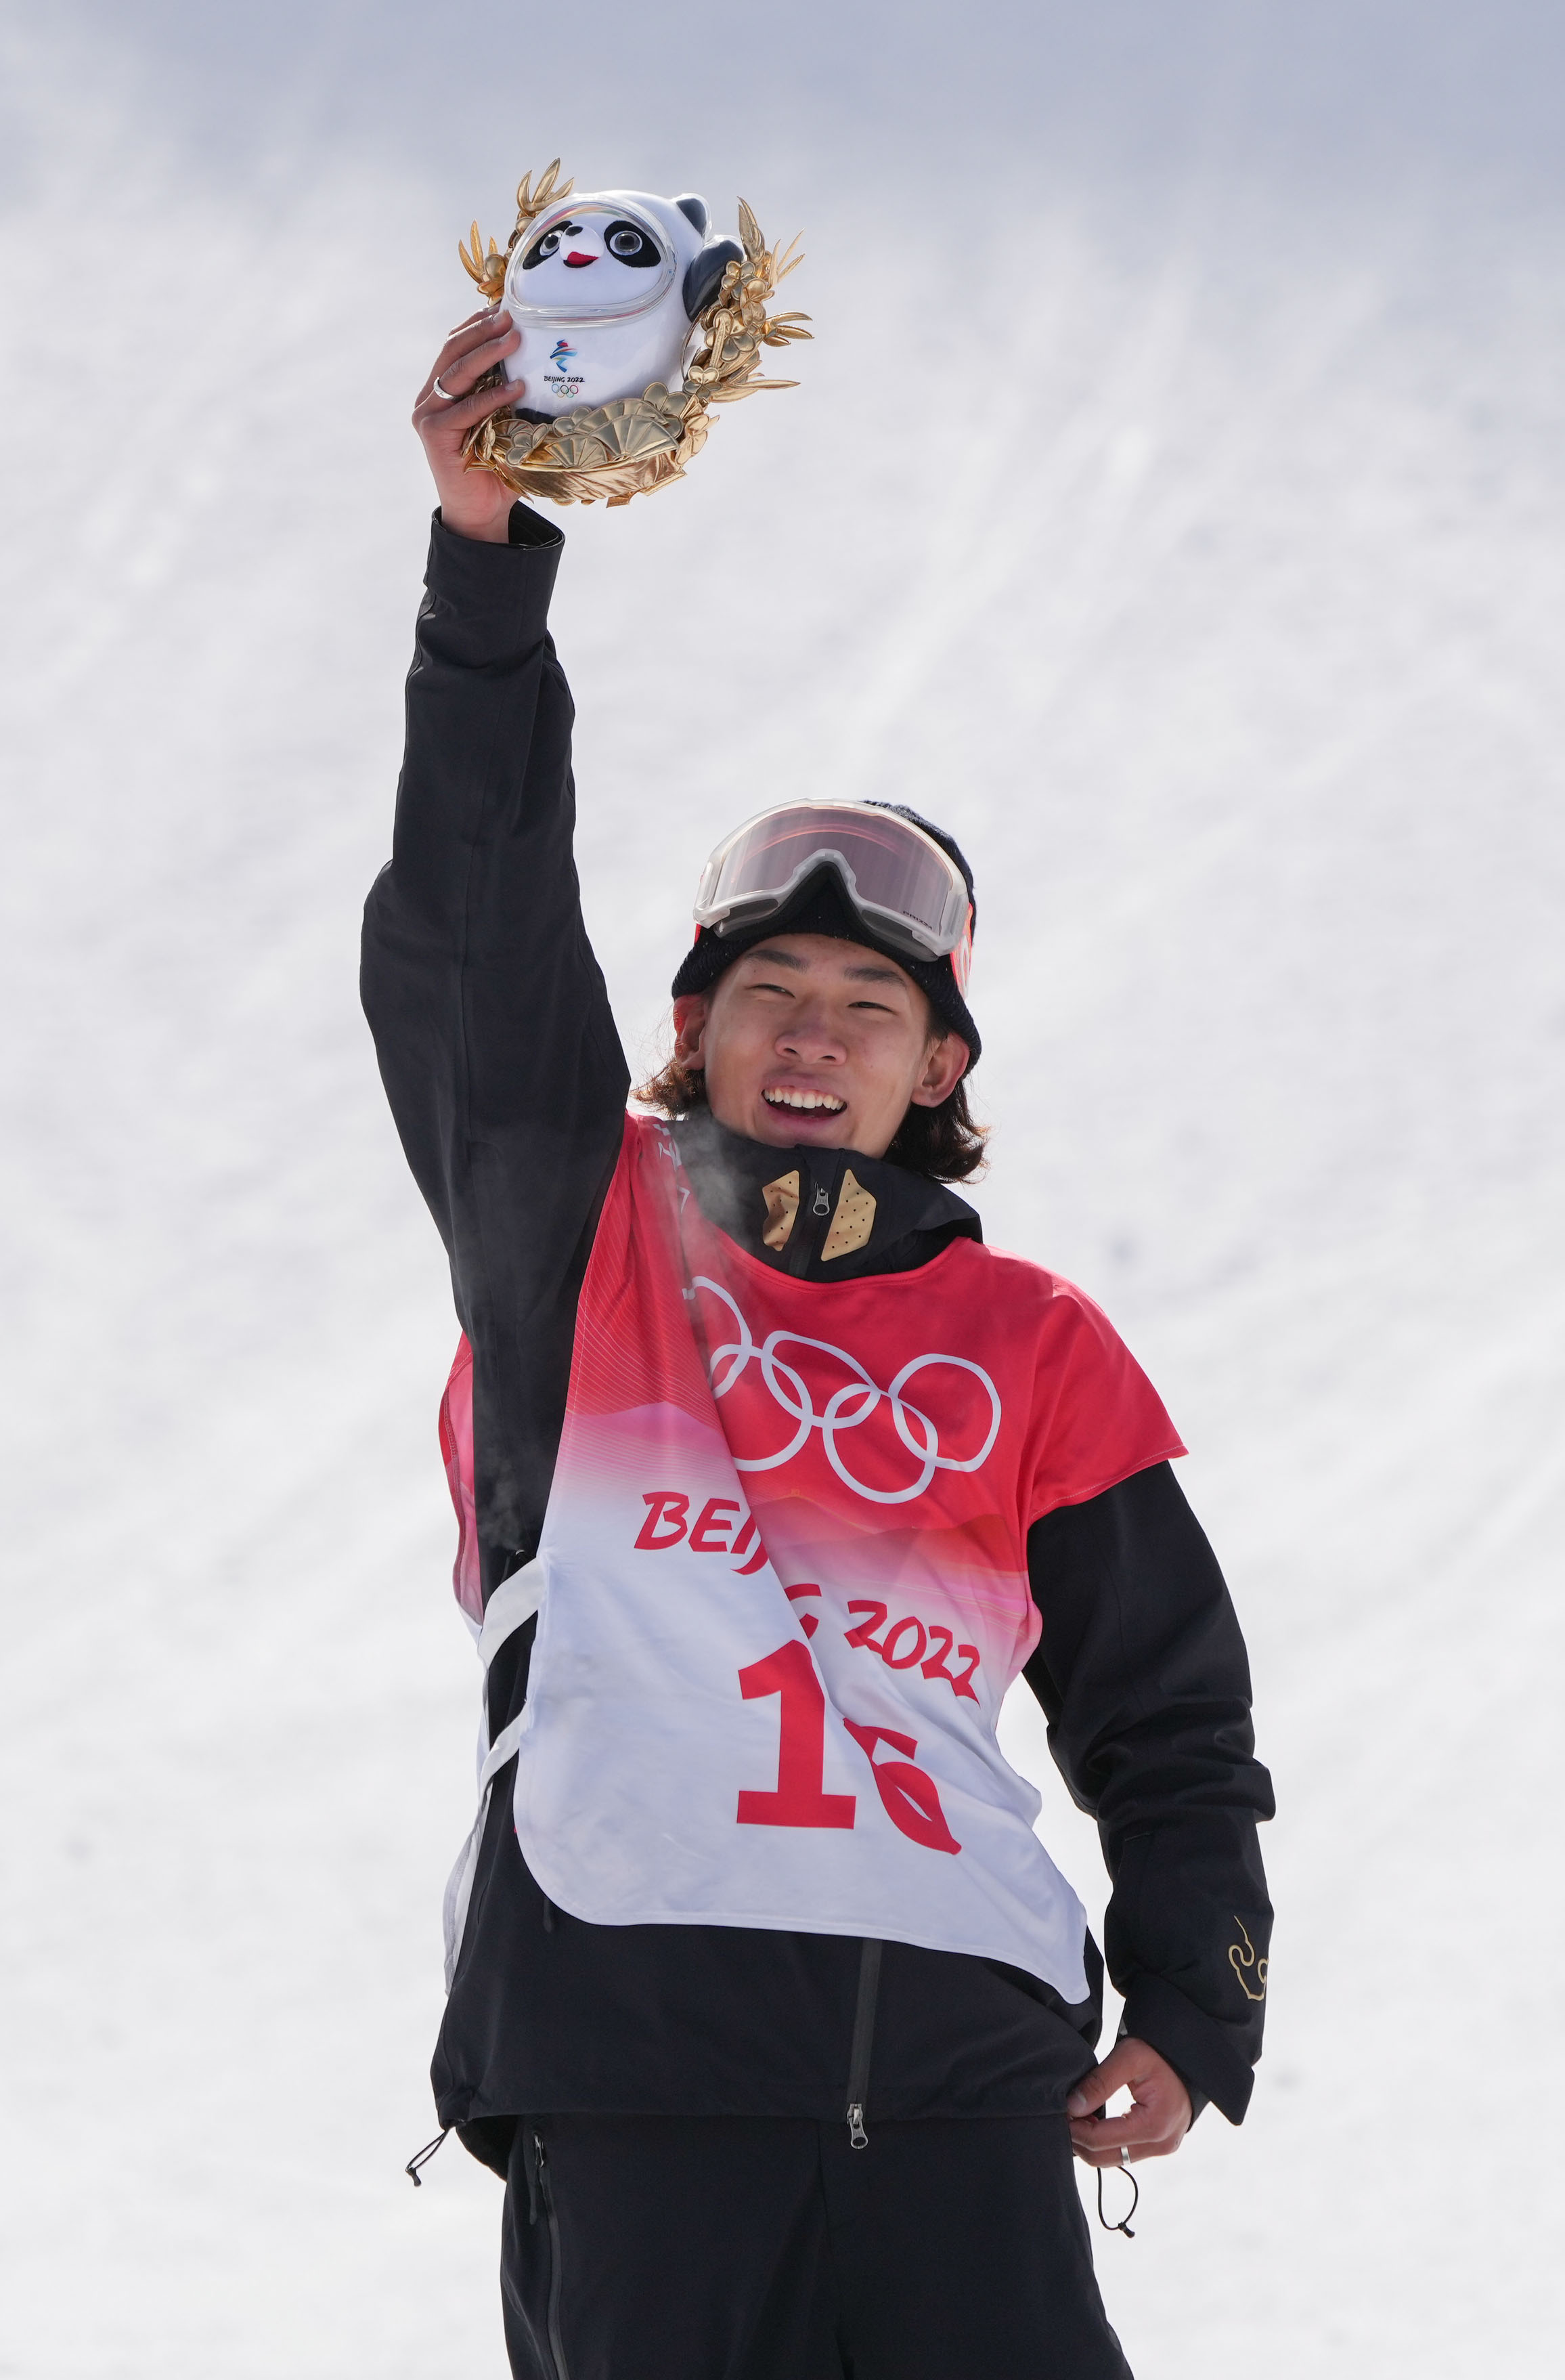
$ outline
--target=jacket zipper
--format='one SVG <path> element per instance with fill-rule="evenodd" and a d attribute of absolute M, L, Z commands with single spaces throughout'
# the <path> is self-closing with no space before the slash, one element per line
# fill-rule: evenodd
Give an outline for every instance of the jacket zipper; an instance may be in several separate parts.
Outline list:
<path fill-rule="evenodd" d="M 544 2143 L 540 2132 L 534 2131 L 533 2143 L 539 2188 L 549 2228 L 551 2262 L 548 2304 L 548 2331 L 555 2380 L 569 2380 L 561 2325 L 561 2300 L 563 2284 L 560 2228 Z"/>
<path fill-rule="evenodd" d="M 865 1939 L 862 1945 L 859 1978 L 850 2058 L 846 2115 L 851 2147 L 858 2151 L 867 2146 L 865 2111 L 870 2067 L 882 1946 L 879 1939 Z"/>
<path fill-rule="evenodd" d="M 784 1269 L 795 1278 L 807 1277 L 819 1257 L 830 1229 L 834 1202 L 831 1177 L 821 1178 L 807 1166 L 803 1171 L 804 1191 L 784 1256 Z"/>

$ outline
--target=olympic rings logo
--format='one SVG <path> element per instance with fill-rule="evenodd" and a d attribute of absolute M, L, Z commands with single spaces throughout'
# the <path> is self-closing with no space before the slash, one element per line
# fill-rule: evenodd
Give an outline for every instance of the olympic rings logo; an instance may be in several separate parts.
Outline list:
<path fill-rule="evenodd" d="M 715 1399 L 726 1397 L 755 1362 L 774 1401 L 795 1424 L 793 1437 L 778 1452 L 733 1460 L 740 1473 L 779 1469 L 801 1451 L 813 1430 L 820 1431 L 824 1453 L 837 1476 L 854 1494 L 886 1506 L 911 1502 L 926 1491 L 938 1470 L 965 1474 L 977 1473 L 993 1450 L 1001 1421 L 1001 1402 L 991 1378 L 978 1364 L 938 1352 L 916 1356 L 902 1366 L 886 1389 L 877 1384 L 864 1366 L 843 1349 L 788 1330 L 775 1330 L 758 1347 L 736 1301 L 720 1282 L 697 1275 L 693 1286 L 708 1291 L 731 1311 L 739 1336 L 710 1351 L 709 1373 Z M 988 1430 L 978 1452 L 965 1459 L 940 1452 L 938 1424 L 902 1393 L 910 1380 L 930 1366 L 946 1366 L 973 1375 L 983 1386 L 991 1408 Z M 883 1402 L 889 1403 L 897 1437 L 920 1465 L 918 1476 L 907 1487 L 882 1490 L 859 1480 L 846 1465 L 838 1440 L 869 1421 Z M 855 1376 L 832 1392 L 819 1415 L 801 1371 L 781 1358 L 777 1350 L 784 1344 L 812 1349 L 844 1366 Z"/>

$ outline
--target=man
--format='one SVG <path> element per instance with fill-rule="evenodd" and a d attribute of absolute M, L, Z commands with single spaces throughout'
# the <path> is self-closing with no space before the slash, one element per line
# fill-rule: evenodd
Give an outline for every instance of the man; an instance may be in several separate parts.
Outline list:
<path fill-rule="evenodd" d="M 1239 2121 L 1258 2053 L 1270 1914 L 1255 1835 L 1271 1791 L 1253 1755 L 1244 1651 L 1220 1573 L 1168 1466 L 1181 1446 L 1156 1395 L 1095 1306 L 1042 1269 L 984 1248 L 976 1212 L 949 1187 L 979 1161 L 964 1086 L 980 1039 L 965 999 L 973 881 L 954 842 L 909 812 L 805 798 L 749 822 L 712 854 L 674 993 L 675 1054 L 627 1118 L 628 1076 L 580 916 L 571 846 L 570 699 L 545 626 L 561 535 L 460 462 L 462 432 L 516 393 L 477 386 L 518 338 L 493 312 L 449 338 L 415 410 L 440 497 L 412 675 L 393 858 L 367 905 L 364 993 L 403 1146 L 447 1245 L 463 1338 L 442 1422 L 462 1531 L 457 1591 L 481 1632 L 489 1750 L 479 1823 L 448 1896 L 449 2002 L 432 2070 L 441 2120 L 506 2180 L 502 2295 L 514 2372 L 631 2380 L 1106 2380 L 1127 2370 L 1098 2300 L 1070 2152 L 1097 2167 L 1171 2153 L 1207 2098 Z M 1126 2010 L 1122 2038 L 1098 2065 L 1101 1962 L 1074 1897 L 1030 1829 L 1036 1801 L 994 1745 L 999 1701 L 1023 1672 L 1049 1715 L 1054 1757 L 1099 1828 L 1113 1884 L 1104 1947 Z"/>

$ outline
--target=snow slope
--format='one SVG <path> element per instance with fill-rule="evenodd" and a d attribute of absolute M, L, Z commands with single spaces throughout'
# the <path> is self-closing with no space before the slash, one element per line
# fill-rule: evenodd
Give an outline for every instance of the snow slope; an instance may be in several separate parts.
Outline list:
<path fill-rule="evenodd" d="M 729 414 L 685 487 L 620 515 L 570 516 L 555 630 L 576 692 L 588 912 L 633 1051 L 650 1050 L 698 858 L 724 823 L 803 783 L 908 798 L 952 823 L 978 867 L 990 1236 L 1048 1257 L 1102 1297 L 1156 1378 L 1194 1451 L 1187 1481 L 1241 1599 L 1283 1814 L 1267 1840 L 1280 1914 L 1269 2053 L 1243 2132 L 1207 2117 L 1175 2163 L 1146 2169 L 1138 2239 L 1102 2243 L 1104 2289 L 1141 2380 L 1251 2369 L 1441 2380 L 1486 2361 L 1534 2370 L 1559 2327 L 1555 1833 L 1565 1322 L 1562 889 L 1565 259 L 1546 11 L 1406 8 L 1213 7 L 991 10 L 950 58 L 931 16 L 805 10 L 791 52 L 758 21 L 649 66 L 628 11 L 600 12 L 599 79 L 539 95 L 467 67 L 471 18 L 344 6 L 240 21 L 176 7 L 9 24 L 4 215 L 5 1217 L 4 2171 L 0 2374 L 44 2380 L 500 2375 L 494 2184 L 449 2146 L 416 2198 L 399 2167 L 431 2127 L 424 2071 L 439 2010 L 438 1893 L 469 1815 L 474 1665 L 446 1590 L 451 1533 L 432 1415 L 455 1332 L 438 1244 L 402 1169 L 355 1000 L 357 907 L 384 853 L 427 501 L 405 410 L 439 330 L 464 310 L 454 238 L 529 163 L 755 203 L 770 233 L 806 229 L 804 387 Z M 1052 1789 L 1043 1829 L 1091 1904 L 1103 1898 L 1092 1833 Z M 1018 1758 L 1047 1762 L 1031 1714 L 1013 1709 Z"/>

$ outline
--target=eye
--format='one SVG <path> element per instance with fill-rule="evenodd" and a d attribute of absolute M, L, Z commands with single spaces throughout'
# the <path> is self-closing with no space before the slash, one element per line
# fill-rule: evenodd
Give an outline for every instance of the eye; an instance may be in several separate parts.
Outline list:
<path fill-rule="evenodd" d="M 546 233 L 535 243 L 523 259 L 523 271 L 529 270 L 554 255 L 559 249 L 562 227 L 557 227 Z"/>
<path fill-rule="evenodd" d="M 605 245 L 609 252 L 623 264 L 635 269 L 645 269 L 659 266 L 662 261 L 661 250 L 636 225 L 623 219 L 611 224 L 605 235 Z"/>

